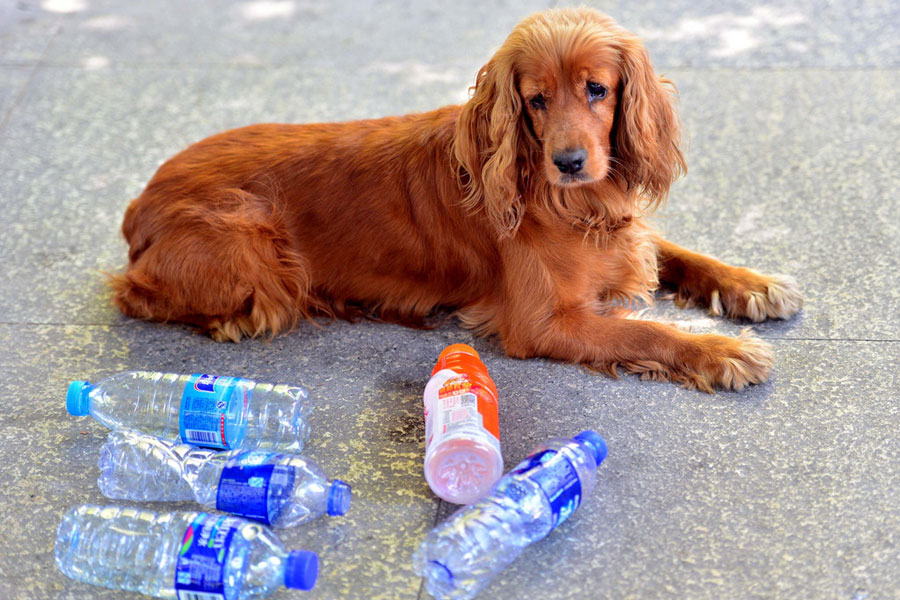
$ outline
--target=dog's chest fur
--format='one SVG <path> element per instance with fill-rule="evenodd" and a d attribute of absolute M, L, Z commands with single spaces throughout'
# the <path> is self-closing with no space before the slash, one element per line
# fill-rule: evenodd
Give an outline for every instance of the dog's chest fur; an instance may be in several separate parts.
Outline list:
<path fill-rule="evenodd" d="M 651 303 L 654 292 L 658 286 L 658 252 L 654 233 L 643 219 L 634 219 L 625 226 L 608 235 L 607 243 L 602 247 L 598 241 L 594 251 L 599 253 L 592 269 L 596 278 L 596 288 L 603 304 L 631 304 L 635 302 Z"/>
<path fill-rule="evenodd" d="M 556 283 L 550 288 L 561 295 L 560 302 L 564 304 L 587 302 L 596 303 L 599 310 L 604 310 L 607 306 L 652 301 L 653 293 L 658 286 L 658 274 L 656 234 L 641 216 L 630 216 L 614 220 L 577 221 L 574 225 L 560 220 L 557 215 L 545 213 L 526 220 L 517 236 L 535 257 L 535 268 L 546 269 L 545 276 Z"/>

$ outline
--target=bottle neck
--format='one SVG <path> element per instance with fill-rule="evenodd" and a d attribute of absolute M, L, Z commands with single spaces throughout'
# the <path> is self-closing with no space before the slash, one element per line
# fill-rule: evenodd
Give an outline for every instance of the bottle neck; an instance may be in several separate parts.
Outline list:
<path fill-rule="evenodd" d="M 182 477 L 196 493 L 199 486 L 204 488 L 211 484 L 217 485 L 227 460 L 231 453 L 227 453 L 209 449 L 201 449 L 184 445 L 180 445 L 173 448 L 173 457 L 180 459 Z"/>

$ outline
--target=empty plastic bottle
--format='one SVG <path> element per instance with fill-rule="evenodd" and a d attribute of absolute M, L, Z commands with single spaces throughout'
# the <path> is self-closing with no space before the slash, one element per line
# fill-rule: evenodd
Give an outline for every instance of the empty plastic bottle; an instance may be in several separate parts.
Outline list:
<path fill-rule="evenodd" d="M 129 428 L 167 439 L 179 437 L 184 443 L 227 450 L 238 449 L 299 452 L 309 435 L 307 391 L 304 387 L 258 383 L 248 379 L 200 374 L 187 375 L 142 371 L 119 373 L 94 384 L 84 381 L 75 381 L 70 384 L 67 395 L 68 413 L 78 416 L 89 415 L 111 429 Z"/>
<path fill-rule="evenodd" d="M 597 466 L 604 460 L 607 450 L 603 437 L 592 431 L 585 431 L 570 439 L 554 439 L 539 447 L 526 459 L 497 482 L 489 495 L 475 503 L 462 508 L 428 534 L 414 555 L 414 566 L 417 574 L 426 578 L 426 590 L 436 598 L 470 599 L 474 597 L 497 574 L 510 564 L 526 546 L 545 537 L 568 517 L 591 492 L 595 482 Z"/>
<path fill-rule="evenodd" d="M 57 531 L 55 559 L 60 570 L 66 575 L 79 581 L 109 588 L 137 592 L 156 597 L 184 600 L 243 600 L 267 596 L 282 586 L 304 590 L 313 589 L 318 575 L 318 556 L 310 551 L 287 551 L 274 533 L 264 526 L 232 516 L 192 512 L 162 513 L 112 506 L 83 505 L 71 509 L 65 514 Z"/>
<path fill-rule="evenodd" d="M 452 344 L 441 352 L 423 393 L 426 433 L 426 449 L 424 467 L 426 479 L 433 492 L 442 499 L 455 504 L 468 504 L 484 496 L 502 475 L 503 467 L 499 436 L 498 393 L 494 383 L 475 349 L 465 344 Z"/>
<path fill-rule="evenodd" d="M 104 495 L 113 499 L 143 501 L 173 501 L 194 500 L 200 504 L 262 522 L 277 528 L 294 526 L 310 521 L 323 515 L 336 516 L 345 514 L 350 507 L 351 487 L 339 479 L 329 482 L 320 467 L 301 455 L 247 451 L 221 452 L 189 446 L 128 430 L 111 431 L 100 453 L 98 486 Z"/>

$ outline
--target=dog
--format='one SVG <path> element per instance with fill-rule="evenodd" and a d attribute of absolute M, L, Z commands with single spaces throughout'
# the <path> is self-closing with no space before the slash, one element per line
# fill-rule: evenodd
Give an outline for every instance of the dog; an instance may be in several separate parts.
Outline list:
<path fill-rule="evenodd" d="M 666 197 L 673 181 L 686 172 L 671 81 L 655 75 L 643 43 L 608 17 L 590 9 L 552 9 L 523 20 L 478 74 L 467 103 L 419 114 L 342 123 L 296 125 L 262 124 L 227 131 L 196 143 L 164 163 L 126 211 L 122 230 L 130 248 L 127 271 L 113 278 L 114 302 L 128 317 L 193 324 L 221 341 L 283 332 L 304 319 L 374 317 L 416 326 L 437 312 L 452 310 L 464 326 L 497 338 L 511 358 L 544 357 L 579 363 L 615 376 L 618 369 L 710 392 L 716 388 L 737 389 L 766 380 L 774 362 L 772 348 L 746 329 L 737 337 L 692 333 L 668 324 L 635 318 L 635 306 L 651 302 L 660 284 L 673 288 L 678 304 L 705 305 L 712 314 L 755 321 L 790 318 L 803 303 L 794 280 L 727 265 L 666 241 L 647 223 L 647 215 Z"/>

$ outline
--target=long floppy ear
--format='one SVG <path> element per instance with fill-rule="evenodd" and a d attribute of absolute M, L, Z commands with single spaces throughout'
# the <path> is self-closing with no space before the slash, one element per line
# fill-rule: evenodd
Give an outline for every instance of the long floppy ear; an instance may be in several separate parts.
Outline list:
<path fill-rule="evenodd" d="M 513 235 L 521 223 L 525 206 L 519 190 L 519 168 L 517 159 L 520 153 L 519 145 L 526 142 L 522 129 L 522 105 L 517 88 L 511 59 L 501 54 L 502 49 L 478 73 L 472 97 L 463 107 L 457 122 L 453 153 L 461 168 L 460 179 L 467 193 L 462 204 L 471 210 L 484 210 L 501 237 Z"/>
<path fill-rule="evenodd" d="M 675 89 L 670 80 L 654 75 L 646 49 L 637 37 L 627 35 L 622 46 L 622 88 L 616 118 L 616 132 L 615 136 L 616 156 L 621 162 L 619 168 L 630 189 L 635 189 L 645 197 L 651 206 L 664 200 L 672 183 L 688 169 L 680 148 L 680 127 L 673 96 Z"/>

